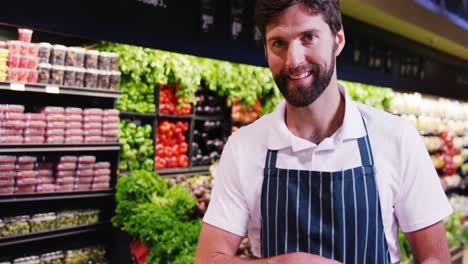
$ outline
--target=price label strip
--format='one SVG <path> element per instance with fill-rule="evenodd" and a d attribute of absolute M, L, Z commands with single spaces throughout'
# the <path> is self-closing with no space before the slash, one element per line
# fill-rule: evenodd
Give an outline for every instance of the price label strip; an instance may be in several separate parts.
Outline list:
<path fill-rule="evenodd" d="M 60 92 L 60 88 L 57 86 L 47 86 L 45 87 L 46 93 L 59 94 Z"/>
<path fill-rule="evenodd" d="M 22 83 L 11 83 L 10 86 L 10 90 L 17 91 L 25 91 L 25 85 Z"/>

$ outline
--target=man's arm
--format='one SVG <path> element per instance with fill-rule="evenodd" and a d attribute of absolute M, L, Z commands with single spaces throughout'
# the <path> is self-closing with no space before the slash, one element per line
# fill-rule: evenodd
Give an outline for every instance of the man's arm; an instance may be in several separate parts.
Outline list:
<path fill-rule="evenodd" d="M 241 264 L 245 263 L 256 264 L 278 264 L 282 263 L 309 264 L 319 263 L 322 264 L 337 264 L 338 262 L 315 255 L 304 253 L 292 253 L 271 258 L 254 260 L 244 259 L 235 256 L 240 244 L 242 240 L 242 237 L 236 235 L 213 226 L 205 223 L 203 224 L 199 240 L 197 252 L 195 260 L 195 264 Z"/>
<path fill-rule="evenodd" d="M 448 245 L 446 237 L 444 224 L 441 220 L 440 222 L 425 228 L 412 232 L 407 233 L 405 234 L 411 246 L 415 263 L 430 264 L 451 263 L 451 260 L 449 252 Z"/>

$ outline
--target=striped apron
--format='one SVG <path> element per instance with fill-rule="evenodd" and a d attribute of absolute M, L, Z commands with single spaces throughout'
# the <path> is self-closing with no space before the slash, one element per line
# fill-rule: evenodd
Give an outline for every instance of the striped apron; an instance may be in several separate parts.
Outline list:
<path fill-rule="evenodd" d="M 261 249 L 262 257 L 266 258 L 293 252 L 306 252 L 342 262 L 348 264 L 376 263 L 380 264 L 391 263 L 384 232 L 378 192 L 375 179 L 374 162 L 364 119 L 366 130 L 366 135 L 358 140 L 362 166 L 341 171 L 330 172 L 281 169 L 276 167 L 278 150 L 268 150 L 265 165 L 261 197 Z"/>

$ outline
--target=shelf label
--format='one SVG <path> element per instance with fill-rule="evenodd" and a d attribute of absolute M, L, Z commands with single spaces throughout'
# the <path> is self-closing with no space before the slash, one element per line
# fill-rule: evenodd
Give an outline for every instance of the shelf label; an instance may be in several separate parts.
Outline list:
<path fill-rule="evenodd" d="M 45 91 L 48 93 L 57 94 L 59 94 L 60 90 L 58 86 L 49 86 L 49 85 L 45 87 Z"/>
<path fill-rule="evenodd" d="M 11 83 L 10 85 L 10 89 L 16 91 L 25 91 L 25 85 L 22 83 Z"/>

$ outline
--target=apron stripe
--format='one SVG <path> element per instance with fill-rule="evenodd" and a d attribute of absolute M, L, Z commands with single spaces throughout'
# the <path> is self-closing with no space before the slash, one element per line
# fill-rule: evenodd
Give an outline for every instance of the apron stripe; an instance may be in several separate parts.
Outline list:
<path fill-rule="evenodd" d="M 277 173 L 276 190 L 276 209 L 275 225 L 275 252 L 277 256 L 279 254 L 278 249 L 278 243 L 279 245 L 278 236 L 278 208 L 279 190 L 279 178 L 280 180 L 278 169 L 276 169 Z"/>
<path fill-rule="evenodd" d="M 343 261 L 341 262 L 345 262 L 346 260 L 346 237 L 346 216 L 345 203 L 344 188 L 345 184 L 344 183 L 344 179 L 345 175 L 343 169 L 342 171 L 342 183 L 341 181 L 342 186 L 341 195 L 342 207 L 343 231 Z"/>
<path fill-rule="evenodd" d="M 358 230 L 357 208 L 358 207 L 356 197 L 356 187 L 355 180 L 356 182 L 354 170 L 353 168 L 352 173 L 352 180 L 353 192 L 354 210 L 354 215 L 355 239 L 355 246 L 354 251 L 355 249 L 354 256 L 355 258 L 354 263 L 359 263 L 357 262 L 358 254 L 358 244 L 357 242 L 359 241 Z"/>
<path fill-rule="evenodd" d="M 300 238 L 300 230 L 299 221 L 300 203 L 300 185 L 301 187 L 300 180 L 300 174 L 301 173 L 297 172 L 297 189 L 296 208 L 296 239 L 297 237 L 296 246 L 296 252 L 299 252 Z"/>
<path fill-rule="evenodd" d="M 286 173 L 286 212 L 284 217 L 285 219 L 286 224 L 285 225 L 286 230 L 285 233 L 285 239 L 286 241 L 284 249 L 284 253 L 288 253 L 288 246 L 289 242 L 288 231 L 288 212 L 289 206 L 288 202 L 289 194 L 289 171 L 291 170 L 287 170 Z"/>
<path fill-rule="evenodd" d="M 308 184 L 309 189 L 308 194 L 309 192 L 308 207 L 308 230 L 307 234 L 311 234 L 310 230 L 311 218 L 310 220 L 311 214 L 311 197 L 312 191 L 311 184 L 312 180 L 311 176 L 312 172 L 310 170 L 309 173 L 309 186 Z M 308 252 L 312 252 L 311 247 L 310 239 L 310 235 L 308 235 Z"/>
<path fill-rule="evenodd" d="M 334 199 L 333 182 L 334 174 L 330 175 L 330 190 L 331 208 L 331 226 L 332 230 L 331 239 L 331 248 L 332 250 L 331 259 L 333 259 L 335 258 L 334 249 L 335 248 L 334 239 L 335 234 L 334 233 Z"/>
<path fill-rule="evenodd" d="M 320 190 L 319 194 L 320 210 L 320 246 L 319 255 L 323 256 L 322 251 L 322 240 L 323 222 L 323 205 L 322 190 L 323 176 L 321 171 L 320 173 Z"/>
<path fill-rule="evenodd" d="M 270 219 L 271 219 L 269 214 L 270 200 L 271 199 L 267 199 L 266 202 L 266 216 L 267 230 L 270 230 Z M 269 168 L 268 169 L 267 189 L 266 196 L 269 197 L 270 191 L 270 179 L 271 181 L 270 173 L 271 169 Z M 267 252 L 270 252 L 270 243 L 266 243 L 267 245 Z M 266 237 L 267 241 L 270 241 L 269 232 L 267 232 Z"/>
<path fill-rule="evenodd" d="M 369 205 L 368 201 L 367 184 L 366 175 L 364 175 L 364 169 L 362 169 L 364 185 L 365 194 L 366 210 L 366 224 L 365 241 L 364 250 L 364 254 L 362 263 L 365 263 L 367 258 L 367 245 L 369 237 L 368 235 L 369 221 Z"/>

